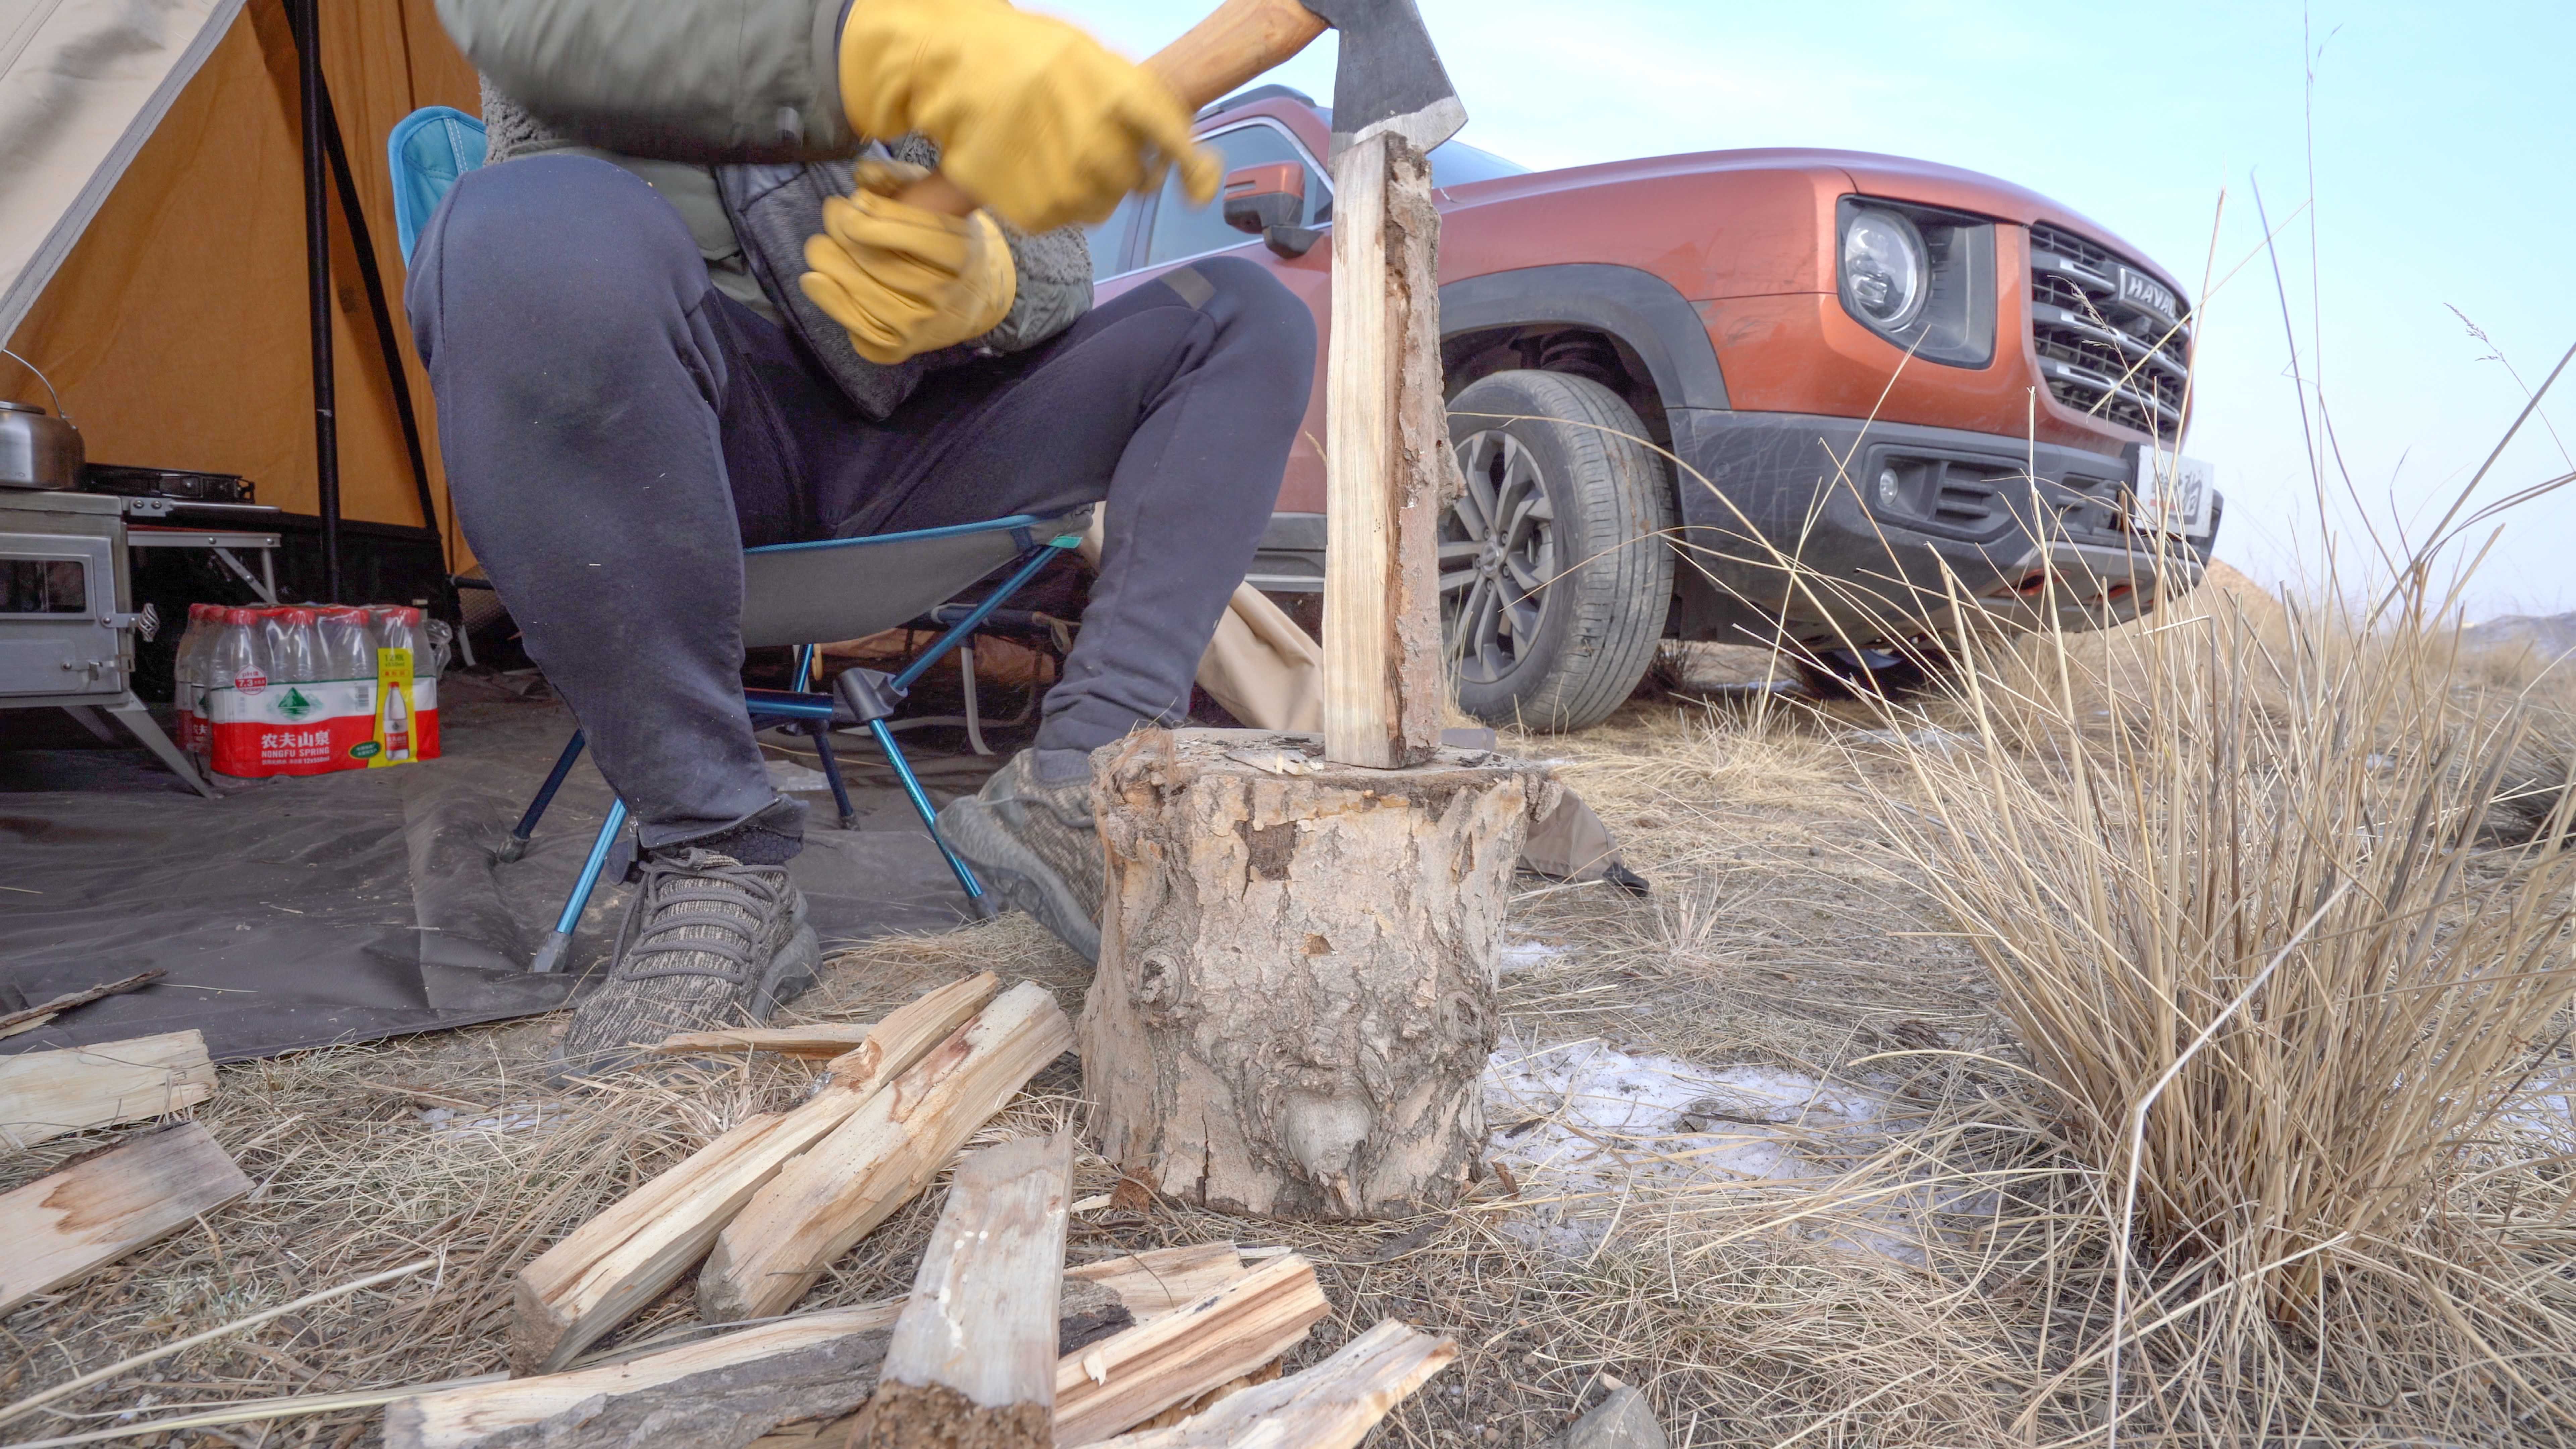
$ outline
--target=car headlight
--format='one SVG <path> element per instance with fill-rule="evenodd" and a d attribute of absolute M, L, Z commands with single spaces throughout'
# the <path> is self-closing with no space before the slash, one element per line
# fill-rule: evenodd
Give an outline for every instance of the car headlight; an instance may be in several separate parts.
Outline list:
<path fill-rule="evenodd" d="M 1874 207 L 1854 208 L 1844 226 L 1841 254 L 1842 285 L 1847 299 L 1866 320 L 1885 331 L 1895 332 L 1908 326 L 1922 309 L 1928 293 L 1928 260 L 1922 236 L 1910 220 L 1894 212 Z"/>
<path fill-rule="evenodd" d="M 1845 195 L 1838 201 L 1835 257 L 1839 297 L 1845 314 L 1915 360 L 1947 366 L 1982 368 L 1993 364 L 1996 317 L 1995 223 L 1988 218 L 1900 200 Z"/>

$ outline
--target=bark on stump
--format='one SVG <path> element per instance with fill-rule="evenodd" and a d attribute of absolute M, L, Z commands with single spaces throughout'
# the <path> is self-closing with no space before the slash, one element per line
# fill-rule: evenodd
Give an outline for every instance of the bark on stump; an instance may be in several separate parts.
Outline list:
<path fill-rule="evenodd" d="M 1314 736 L 1188 729 L 1140 736 L 1098 764 L 1109 881 L 1099 965 L 1078 1034 L 1095 1131 L 1108 1158 L 1159 1192 L 1223 1210 L 1278 1217 L 1390 1217 L 1455 1201 L 1477 1167 L 1485 1136 L 1479 1081 L 1497 1035 L 1494 958 L 1526 822 L 1558 793 L 1542 767 L 1480 751 L 1444 749 L 1418 767 L 1384 771 L 1326 763 Z"/>

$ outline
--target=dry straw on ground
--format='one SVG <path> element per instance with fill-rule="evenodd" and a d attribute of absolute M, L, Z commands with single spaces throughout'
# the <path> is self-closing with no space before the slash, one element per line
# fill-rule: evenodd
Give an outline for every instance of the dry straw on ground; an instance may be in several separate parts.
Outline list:
<path fill-rule="evenodd" d="M 1885 1109 L 1869 1134 L 1760 1128 L 1785 1154 L 1767 1176 L 1648 1172 L 1702 1161 L 1711 1138 L 1668 1125 L 1599 1136 L 1572 1187 L 1495 1179 L 1463 1210 L 1404 1222 L 1339 1228 L 1247 1222 L 1160 1204 L 1082 1214 L 1071 1241 L 1077 1258 L 1222 1238 L 1297 1246 L 1320 1261 L 1337 1313 L 1300 1362 L 1391 1313 L 1454 1336 L 1462 1358 L 1380 1432 L 1386 1444 L 1543 1445 L 1612 1376 L 1644 1386 L 1676 1445 L 1964 1445 L 2101 1442 L 2110 1387 L 2124 1119 L 2138 1077 L 2182 1048 L 2134 1019 L 2152 998 L 2124 973 L 2138 955 L 2033 888 L 2104 891 L 2148 931 L 2196 919 L 2136 864 L 2203 838 L 2137 802 L 2164 798 L 2190 764 L 2179 742 L 2153 767 L 2146 732 L 2028 755 L 1961 728 L 1975 704 L 1950 706 L 1946 733 L 1915 706 L 1813 708 L 1742 692 L 1640 700 L 1600 731 L 1514 741 L 1558 766 L 1607 819 L 1657 894 L 1524 882 L 1503 994 L 1515 1043 L 1594 1044 L 1714 1070 L 1757 1066 L 1868 1094 Z M 2456 1067 L 2442 1051 L 2335 1094 L 2283 1097 L 2284 1140 L 2211 1159 L 2262 1105 L 2241 1077 L 2300 1065 L 2287 1033 L 2327 1007 L 2304 977 L 2360 961 L 2370 929 L 2329 918 L 2270 980 L 2307 995 L 2249 1002 L 2246 1037 L 2212 1038 L 2154 1113 L 2120 1351 L 2126 1436 L 2211 1442 L 2555 1442 L 2548 1400 L 2568 1378 L 2555 1255 L 2569 1240 L 2545 1122 L 2480 1114 L 2551 1041 L 2508 1029 L 2459 1113 L 2393 1119 L 2360 1088 Z M 602 1204 L 747 1113 L 793 1100 L 811 1067 L 749 1059 L 698 1077 L 561 1101 L 539 1087 L 545 1025 L 524 1024 L 234 1066 L 201 1116 L 263 1186 L 258 1197 L 8 1321 L 0 1396 L 10 1399 L 147 1346 L 426 1255 L 439 1269 L 292 1315 L 94 1388 L 1 1431 L 63 1433 L 188 1404 L 433 1380 L 498 1368 L 509 1274 Z M 2251 1233 L 2304 1243 L 2299 1203 L 2349 1190 L 2310 1169 L 2292 1209 L 2211 1213 L 2230 1171 L 2291 1164 L 2310 1118 L 2354 1142 L 2401 1142 L 2434 1184 L 2318 1260 L 2322 1273 L 2267 1267 Z M 948 935 L 875 942 L 840 955 L 804 1015 L 862 1020 L 934 983 L 985 967 L 1041 979 L 1078 1006 L 1080 965 L 1018 918 Z M 2431 960 L 2542 919 L 2554 855 L 2484 851 L 2459 857 Z M 2363 1038 L 2458 997 L 2460 1011 L 2544 1006 L 2538 983 L 2401 992 L 2417 975 L 2365 994 L 2330 1039 L 2357 1070 Z M 900 1292 L 938 1202 L 937 1188 L 844 1260 L 806 1307 Z M 2175 957 L 2209 979 L 2176 1012 L 2195 1032 L 2302 923 L 2272 911 L 2248 948 Z M 2328 827 L 2280 810 L 2299 775 L 2249 775 L 2239 808 L 2264 802 L 2345 873 L 2384 868 L 2354 824 L 2414 819 L 2393 809 Z M 318 1446 L 373 1442 L 370 1409 L 182 1437 L 182 1442 Z M 2428 767 L 2371 771 L 2331 776 L 2367 805 L 2410 778 L 2454 800 L 2467 776 Z M 997 1131 L 1054 1119 L 1079 1087 L 1069 1063 L 1040 1080 Z M 611 1347 L 694 1330 L 685 1292 L 642 1315 Z M 1590 1245 L 1569 1253 L 1524 1231 L 1545 1213 Z M 2180 700 L 2193 696 L 2207 653 L 2173 658 Z M 1084 1193 L 1111 1185 L 1105 1165 L 1084 1163 Z M 1976 811 L 2011 809 L 2013 837 Z M 53 1156 L 12 1164 L 11 1184 Z"/>
<path fill-rule="evenodd" d="M 1541 1446 L 1614 1377 L 1643 1386 L 1675 1445 L 2565 1444 L 2576 1429 L 2576 1290 L 2569 1282 L 2569 934 L 2565 722 L 2549 681 L 2452 650 L 2436 600 L 2366 614 L 2286 606 L 2223 576 L 2219 586 L 2111 635 L 1955 640 L 1961 685 L 1948 699 L 1802 702 L 1764 687 L 1700 688 L 1678 657 L 1668 686 L 1579 737 L 1514 736 L 1592 801 L 1656 894 L 1524 881 L 1501 985 L 1509 1048 L 1613 1051 L 1691 1074 L 1756 1071 L 1871 1104 L 1866 1125 L 1641 1111 L 1611 1131 L 1571 1095 L 1495 1125 L 1500 1171 L 1461 1209 L 1383 1225 L 1257 1224 L 1154 1202 L 1082 1213 L 1071 1234 L 1078 1261 L 1187 1241 L 1293 1245 L 1317 1261 L 1337 1314 L 1291 1362 L 1312 1362 L 1387 1314 L 1452 1335 L 1459 1362 L 1396 1413 L 1375 1443 Z M 13 1400 L 134 1352 L 427 1255 L 438 1268 L 286 1316 L 62 1399 L 0 1432 L 64 1434 L 198 1403 L 432 1381 L 499 1368 L 510 1275 L 598 1208 L 748 1114 L 794 1100 L 812 1067 L 763 1059 L 561 1099 L 542 1090 L 543 1022 L 230 1066 L 200 1117 L 261 1185 L 251 1200 L 0 1322 L 0 1399 Z M 983 968 L 1041 980 L 1076 1010 L 1086 973 L 1036 927 L 1016 917 L 944 935 L 871 942 L 840 953 L 801 1016 L 863 1021 L 930 986 Z M 901 1292 L 941 1199 L 936 1187 L 845 1258 L 804 1308 Z M 304 1446 L 372 1443 L 372 1409 L 182 1435 L 174 1442 Z M 1070 1062 L 1043 1074 L 986 1138 L 1055 1122 L 1079 1107 Z M 603 1352 L 696 1332 L 685 1287 L 632 1322 Z M 94 1133 L 0 1165 L 3 1188 L 104 1139 Z M 1534 1169 L 1512 1144 L 1544 1137 L 1570 1151 Z M 1081 1192 L 1110 1188 L 1106 1164 L 1084 1161 Z"/>

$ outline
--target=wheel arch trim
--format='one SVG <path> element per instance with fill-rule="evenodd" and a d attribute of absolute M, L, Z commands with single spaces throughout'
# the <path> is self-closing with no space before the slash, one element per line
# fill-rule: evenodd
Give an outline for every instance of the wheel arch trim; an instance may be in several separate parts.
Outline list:
<path fill-rule="evenodd" d="M 1444 284 L 1441 288 L 1441 331 L 1444 338 L 1504 327 L 1560 324 L 1602 331 L 1628 344 L 1644 363 L 1664 408 L 1728 409 L 1723 373 L 1703 319 L 1688 300 L 1665 280 L 1639 268 L 1604 263 L 1565 263 L 1493 272 Z"/>

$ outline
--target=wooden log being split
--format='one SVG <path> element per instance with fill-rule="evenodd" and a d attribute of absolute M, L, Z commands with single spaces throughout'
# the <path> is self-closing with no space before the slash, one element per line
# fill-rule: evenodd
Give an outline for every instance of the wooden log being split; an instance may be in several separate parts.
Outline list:
<path fill-rule="evenodd" d="M 1071 1025 L 1045 989 L 1025 981 L 1000 997 L 777 1174 L 719 1235 L 697 1282 L 700 1316 L 715 1322 L 775 1316 L 794 1304 L 837 1257 L 927 1186 L 973 1132 L 1003 1107 L 1029 1078 L 1072 1045 Z"/>
<path fill-rule="evenodd" d="M 1046 1449 L 1051 1443 L 1058 1346 L 1058 1303 L 1071 1170 L 1072 1136 L 1068 1133 L 1048 1138 L 1022 1138 L 980 1151 L 962 1160 L 922 1262 L 854 1442 L 869 1449 L 935 1445 L 969 1449 Z"/>
<path fill-rule="evenodd" d="M 216 1079 L 201 1032 L 189 1030 L 75 1048 L 32 1052 L 0 1058 L 0 1144 L 21 1148 L 89 1128 L 165 1115 L 211 1097 Z"/>
<path fill-rule="evenodd" d="M 888 1015 L 862 1044 L 834 1060 L 822 1090 L 790 1113 L 751 1117 L 584 1224 L 520 1271 L 514 1284 L 511 1360 L 521 1374 L 554 1373 L 628 1316 L 672 1286 L 704 1257 L 728 1222 L 789 1162 L 860 1109 L 893 1079 L 950 1036 L 993 996 L 999 980 L 989 973 L 941 987 Z"/>
<path fill-rule="evenodd" d="M 1498 1033 L 1493 981 L 1502 921 L 1526 820 L 1555 796 L 1542 768 L 1476 752 L 1443 749 L 1431 763 L 1397 772 L 1315 763 L 1312 770 L 1284 774 L 1247 762 L 1312 747 L 1307 737 L 1193 730 L 1146 736 L 1101 763 L 1101 832 L 1110 864 L 1102 949 L 1080 1029 L 1085 1081 L 1103 1154 L 1156 1191 L 1223 1210 L 1265 1216 L 1380 1217 L 1455 1201 L 1484 1141 L 1479 1079 Z"/>
<path fill-rule="evenodd" d="M 1242 1390 L 1175 1426 L 1102 1441 L 1097 1449 L 1259 1449 L 1290 1444 L 1302 1449 L 1352 1449 L 1382 1418 L 1455 1357 L 1456 1345 L 1389 1318 L 1321 1363 L 1298 1374 Z"/>
<path fill-rule="evenodd" d="M 188 1122 L 135 1138 L 111 1150 L 90 1156 L 0 1197 L 0 1308 L 3 1315 L 35 1296 L 70 1283 L 249 1192 L 252 1184 L 200 1124 Z"/>
<path fill-rule="evenodd" d="M 1263 1366 L 1296 1345 L 1330 1311 L 1310 1263 L 1292 1252 L 1269 1261 L 1224 1288 L 1178 1310 L 1123 1331 L 1060 1361 L 1056 1384 L 1055 1444 L 1079 1445 L 1120 1432 L 1177 1403 L 1185 1402 Z"/>
<path fill-rule="evenodd" d="M 390 1449 L 640 1449 L 661 1445 L 732 1446 L 748 1444 L 780 1423 L 845 1413 L 867 1399 L 901 1305 L 888 1302 L 808 1314 L 600 1367 L 460 1388 L 403 1400 L 387 1408 L 384 1441 Z"/>
<path fill-rule="evenodd" d="M 874 1027 L 867 1023 L 822 1023 L 796 1027 L 774 1028 L 739 1028 L 673 1034 L 651 1049 L 658 1053 L 674 1055 L 726 1054 L 755 1051 L 808 1059 L 834 1059 L 864 1044 Z"/>
<path fill-rule="evenodd" d="M 1327 537 L 1324 616 L 1324 754 L 1336 763 L 1395 769 L 1427 761 L 1438 746 L 1446 695 L 1438 604 L 1438 524 L 1451 471 L 1440 349 L 1437 261 L 1439 229 L 1426 158 L 1399 135 L 1387 132 L 1349 146 L 1334 157 L 1333 285 L 1327 380 Z"/>

